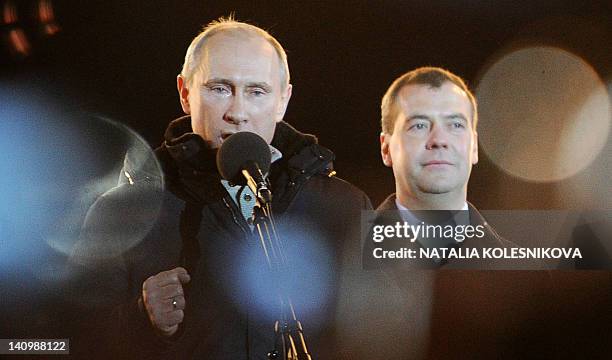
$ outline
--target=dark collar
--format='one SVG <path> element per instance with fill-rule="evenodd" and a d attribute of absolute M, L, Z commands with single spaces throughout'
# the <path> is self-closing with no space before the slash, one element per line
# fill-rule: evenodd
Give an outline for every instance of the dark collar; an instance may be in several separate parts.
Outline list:
<path fill-rule="evenodd" d="M 190 116 L 184 116 L 170 122 L 164 136 L 164 143 L 155 151 L 164 172 L 169 189 L 181 197 L 189 201 L 206 202 L 219 199 L 226 193 L 220 182 L 221 178 L 216 168 L 216 149 L 211 149 L 207 143 L 198 135 L 193 133 Z M 288 172 L 290 182 L 298 183 L 305 180 L 317 172 L 331 171 L 334 157 L 333 153 L 317 144 L 316 136 L 301 133 L 286 122 L 282 121 L 276 124 L 275 133 L 271 144 L 283 154 L 283 158 L 272 165 L 270 173 L 270 178 L 273 185 L 283 172 Z"/>
<path fill-rule="evenodd" d="M 386 198 L 377 208 L 376 210 L 379 214 L 385 212 L 390 213 L 395 210 L 396 212 L 398 209 L 395 201 L 396 199 L 396 195 L 397 194 L 393 193 Z M 470 222 L 473 225 L 485 225 L 486 221 L 480 213 L 475 207 L 475 206 L 468 201 L 468 207 Z M 402 218 L 397 213 L 398 219 Z"/>

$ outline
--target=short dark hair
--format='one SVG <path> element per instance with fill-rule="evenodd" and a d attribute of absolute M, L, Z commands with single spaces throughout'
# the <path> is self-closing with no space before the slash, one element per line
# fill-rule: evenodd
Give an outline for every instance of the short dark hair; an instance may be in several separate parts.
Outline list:
<path fill-rule="evenodd" d="M 383 97 L 381 105 L 381 124 L 383 133 L 392 134 L 397 116 L 397 96 L 400 90 L 405 86 L 412 84 L 428 85 L 433 88 L 440 88 L 446 82 L 450 82 L 462 89 L 467 94 L 472 106 L 472 126 L 475 131 L 478 119 L 477 112 L 477 105 L 475 97 L 468 88 L 463 79 L 447 70 L 437 67 L 421 67 L 404 74 L 395 80 L 388 89 Z"/>

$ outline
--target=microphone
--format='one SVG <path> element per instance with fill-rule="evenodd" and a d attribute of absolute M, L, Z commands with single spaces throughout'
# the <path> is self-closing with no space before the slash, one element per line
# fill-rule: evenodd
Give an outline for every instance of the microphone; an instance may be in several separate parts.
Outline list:
<path fill-rule="evenodd" d="M 242 185 L 248 185 L 253 192 L 264 205 L 271 201 L 272 194 L 263 175 L 269 171 L 271 160 L 271 155 L 269 146 L 263 138 L 256 134 L 251 132 L 238 132 L 228 137 L 222 144 L 217 153 L 216 161 L 219 172 L 223 178 L 233 184 Z"/>

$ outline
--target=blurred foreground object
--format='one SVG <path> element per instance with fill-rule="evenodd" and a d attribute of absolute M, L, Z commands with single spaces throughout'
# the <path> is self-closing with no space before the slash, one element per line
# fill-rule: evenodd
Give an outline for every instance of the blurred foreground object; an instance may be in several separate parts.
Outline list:
<path fill-rule="evenodd" d="M 37 44 L 58 33 L 61 29 L 57 22 L 53 5 L 52 0 L 20 1 L 4 0 L 0 2 L 2 14 L 0 19 L 2 30 L 2 51 L 5 55 L 9 55 L 11 60 L 18 61 L 28 57 L 34 52 Z"/>

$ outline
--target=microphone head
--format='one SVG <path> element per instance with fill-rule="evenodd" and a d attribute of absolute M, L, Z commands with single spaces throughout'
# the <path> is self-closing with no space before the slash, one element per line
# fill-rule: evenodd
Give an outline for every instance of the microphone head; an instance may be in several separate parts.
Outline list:
<path fill-rule="evenodd" d="M 260 168 L 263 174 L 266 174 L 269 170 L 271 162 L 271 154 L 269 146 L 265 140 L 255 133 L 249 132 L 238 132 L 225 139 L 222 144 L 217 153 L 216 161 L 219 172 L 224 179 L 236 184 L 245 185 L 247 181 L 241 172 L 249 162 L 255 162 Z"/>

